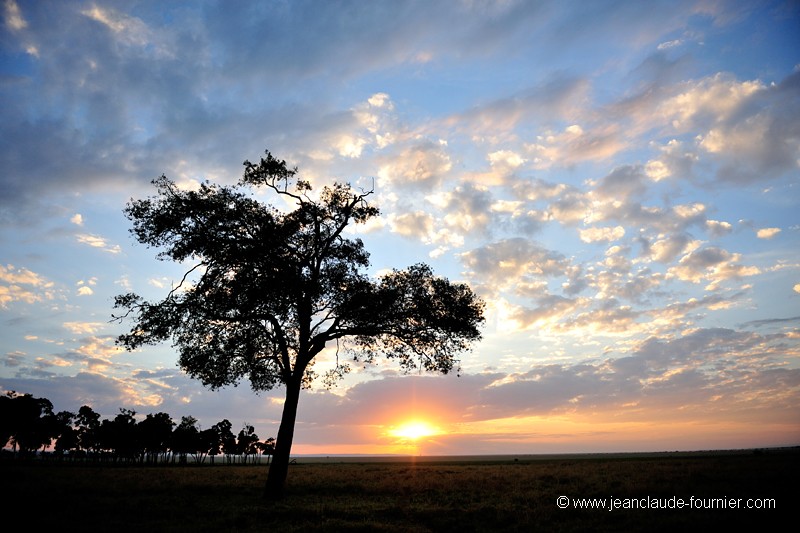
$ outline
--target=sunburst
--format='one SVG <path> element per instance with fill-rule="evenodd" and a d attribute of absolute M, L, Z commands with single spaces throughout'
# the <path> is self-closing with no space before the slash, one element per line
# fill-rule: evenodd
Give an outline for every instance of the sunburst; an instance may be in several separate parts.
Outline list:
<path fill-rule="evenodd" d="M 390 430 L 389 434 L 398 438 L 410 440 L 418 440 L 423 438 L 437 435 L 442 433 L 440 429 L 424 421 L 413 420 L 413 421 L 406 422 Z"/>

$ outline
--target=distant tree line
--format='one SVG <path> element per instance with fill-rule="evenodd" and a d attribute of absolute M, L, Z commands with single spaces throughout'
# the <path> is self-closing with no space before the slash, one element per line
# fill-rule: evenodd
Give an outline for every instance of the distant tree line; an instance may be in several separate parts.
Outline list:
<path fill-rule="evenodd" d="M 0 396 L 0 442 L 3 454 L 19 459 L 35 457 L 47 457 L 65 461 L 89 461 L 140 464 L 187 464 L 190 460 L 198 465 L 207 462 L 214 464 L 217 456 L 226 463 L 256 464 L 266 455 L 268 464 L 274 450 L 275 438 L 260 440 L 253 426 L 247 424 L 235 435 L 230 421 L 225 419 L 206 429 L 199 429 L 195 417 L 185 416 L 176 424 L 168 413 L 161 412 L 149 415 L 137 422 L 135 411 L 121 408 L 119 413 L 112 419 L 103 419 L 90 406 L 84 405 L 75 413 L 67 411 L 54 412 L 52 403 L 47 398 L 36 398 L 29 394 L 19 394 L 13 391 Z"/>

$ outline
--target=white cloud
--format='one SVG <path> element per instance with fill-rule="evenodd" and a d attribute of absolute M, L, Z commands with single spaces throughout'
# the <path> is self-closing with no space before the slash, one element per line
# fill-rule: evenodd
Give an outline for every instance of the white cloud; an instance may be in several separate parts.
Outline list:
<path fill-rule="evenodd" d="M 433 232 L 434 220 L 431 215 L 423 211 L 416 211 L 409 213 L 403 213 L 398 215 L 392 214 L 389 218 L 389 226 L 393 232 L 403 235 L 417 238 L 423 242 L 429 242 Z"/>
<path fill-rule="evenodd" d="M 154 42 L 154 34 L 141 19 L 118 12 L 112 9 L 93 5 L 92 7 L 82 11 L 81 14 L 93 20 L 102 24 L 113 32 L 121 43 L 127 45 L 143 47 Z M 159 52 L 169 52 L 165 47 L 158 46 Z"/>
<path fill-rule="evenodd" d="M 725 281 L 760 274 L 759 267 L 740 265 L 741 254 L 729 252 L 718 247 L 705 247 L 691 252 L 682 257 L 676 266 L 671 267 L 668 271 L 667 276 L 694 283 L 699 283 L 704 280 L 709 282 L 705 290 L 716 290 Z"/>
<path fill-rule="evenodd" d="M 6 26 L 13 31 L 18 31 L 26 28 L 28 24 L 22 15 L 18 5 L 15 0 L 5 0 L 4 5 Z"/>
<path fill-rule="evenodd" d="M 488 160 L 492 166 L 503 166 L 512 169 L 522 166 L 527 161 L 515 152 L 508 150 L 501 150 L 499 151 L 493 152 L 488 155 Z"/>
<path fill-rule="evenodd" d="M 339 154 L 344 157 L 357 158 L 361 156 L 363 148 L 368 142 L 364 139 L 355 137 L 348 135 L 342 135 L 335 144 Z"/>
<path fill-rule="evenodd" d="M 452 168 L 452 162 L 449 155 L 442 144 L 428 141 L 420 141 L 407 148 L 401 153 L 384 164 L 378 172 L 379 177 L 388 180 L 393 186 L 402 188 L 407 187 L 422 187 L 429 188 L 437 185 L 448 175 Z"/>
<path fill-rule="evenodd" d="M 768 86 L 757 80 L 740 82 L 718 75 L 704 80 L 684 93 L 665 103 L 662 109 L 673 115 L 673 124 L 678 131 L 693 128 L 701 132 L 697 135 L 698 147 L 712 156 L 721 165 L 716 175 L 719 179 L 736 183 L 762 181 L 782 174 L 796 168 L 800 149 L 800 128 L 797 124 L 800 117 L 800 107 L 797 96 L 798 88 L 791 76 L 779 84 Z"/>
<path fill-rule="evenodd" d="M 774 238 L 777 234 L 781 232 L 781 229 L 776 227 L 772 227 L 768 228 L 763 228 L 757 230 L 756 234 L 759 239 L 766 239 L 768 240 Z"/>
<path fill-rule="evenodd" d="M 684 82 L 684 91 L 663 101 L 659 106 L 660 113 L 671 122 L 672 127 L 681 133 L 699 125 L 719 123 L 732 116 L 748 98 L 759 91 L 764 90 L 765 86 L 760 81 L 750 81 L 740 82 L 720 74 L 698 81 Z"/>
<path fill-rule="evenodd" d="M 167 278 L 161 277 L 163 278 L 148 278 L 147 283 L 157 288 L 162 289 L 171 285 L 171 281 Z"/>
<path fill-rule="evenodd" d="M 519 305 L 510 307 L 510 314 L 509 318 L 515 322 L 519 330 L 527 330 L 533 328 L 556 328 L 559 322 L 566 319 L 587 304 L 588 300 L 584 298 L 571 299 L 556 295 L 546 295 L 537 300 L 537 305 L 533 307 Z"/>
<path fill-rule="evenodd" d="M 676 139 L 672 139 L 665 145 L 658 148 L 660 153 L 658 158 L 648 161 L 645 167 L 645 172 L 652 181 L 658 182 L 671 177 L 675 177 L 679 179 L 688 179 L 693 177 L 693 168 L 695 164 L 699 159 L 698 155 L 691 149 L 687 149 L 682 142 Z"/>
<path fill-rule="evenodd" d="M 94 322 L 88 322 L 73 321 L 69 322 L 64 322 L 62 326 L 74 334 L 81 335 L 94 334 L 106 326 L 104 323 Z"/>
<path fill-rule="evenodd" d="M 569 261 L 558 253 L 548 250 L 529 240 L 521 238 L 511 238 L 490 243 L 478 248 L 462 253 L 459 257 L 474 279 L 480 282 L 491 294 L 510 287 L 516 291 L 524 288 L 528 284 L 540 278 L 562 276 L 569 266 Z"/>
<path fill-rule="evenodd" d="M 614 227 L 594 227 L 579 230 L 580 239 L 584 242 L 588 243 L 602 241 L 612 241 L 621 239 L 625 234 L 625 229 L 621 226 Z"/>
<path fill-rule="evenodd" d="M 657 47 L 658 50 L 665 50 L 677 47 L 683 44 L 683 40 L 679 39 L 675 39 L 675 40 L 668 41 L 660 43 Z"/>
<path fill-rule="evenodd" d="M 706 222 L 706 227 L 710 234 L 715 237 L 720 237 L 724 235 L 729 234 L 732 230 L 732 225 L 729 223 L 724 221 L 708 220 Z"/>
<path fill-rule="evenodd" d="M 372 106 L 376 107 L 381 108 L 385 107 L 389 109 L 393 109 L 394 105 L 389 95 L 385 93 L 375 93 L 368 99 L 368 103 Z"/>
<path fill-rule="evenodd" d="M 85 244 L 92 247 L 101 249 L 106 252 L 113 254 L 117 254 L 121 253 L 121 247 L 118 245 L 110 245 L 104 237 L 91 234 L 79 234 L 75 236 L 80 244 Z"/>
<path fill-rule="evenodd" d="M 77 213 L 70 218 L 70 222 L 78 226 L 83 226 L 84 222 L 83 217 L 80 213 Z"/>
<path fill-rule="evenodd" d="M 77 292 L 78 296 L 88 296 L 94 294 L 94 290 L 90 287 L 97 284 L 97 277 L 93 277 L 88 280 L 81 280 L 75 284 L 78 288 Z"/>
<path fill-rule="evenodd" d="M 375 93 L 365 102 L 360 103 L 352 109 L 352 113 L 361 131 L 355 132 L 350 129 L 341 133 L 338 138 L 333 144 L 337 148 L 340 155 L 352 158 L 357 158 L 361 156 L 365 148 L 373 145 L 379 149 L 383 149 L 401 140 L 403 136 L 399 130 L 394 113 L 395 108 L 390 96 L 385 93 Z"/>
<path fill-rule="evenodd" d="M 54 298 L 53 289 L 54 283 L 35 273 L 25 268 L 17 268 L 9 264 L 4 266 L 0 263 L 0 308 L 7 308 L 8 304 L 15 301 L 21 301 L 27 303 L 33 303 Z"/>
<path fill-rule="evenodd" d="M 536 137 L 535 141 L 524 145 L 536 168 L 545 169 L 555 166 L 569 166 L 584 161 L 599 161 L 606 160 L 625 148 L 626 143 L 618 128 L 615 124 L 596 125 L 586 132 L 580 125 L 567 126 L 562 132 L 546 132 Z"/>
<path fill-rule="evenodd" d="M 41 276 L 25 268 L 17 268 L 9 264 L 4 266 L 0 263 L 0 281 L 15 284 L 25 284 L 35 286 L 52 286 L 52 283 L 47 281 Z"/>
<path fill-rule="evenodd" d="M 78 288 L 77 294 L 80 296 L 88 296 L 94 294 L 94 291 L 88 286 L 82 286 Z"/>

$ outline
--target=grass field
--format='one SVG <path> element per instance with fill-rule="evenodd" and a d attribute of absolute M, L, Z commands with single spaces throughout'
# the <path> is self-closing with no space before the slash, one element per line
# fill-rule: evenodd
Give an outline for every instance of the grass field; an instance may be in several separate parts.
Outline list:
<path fill-rule="evenodd" d="M 625 531 L 686 529 L 690 531 L 735 526 L 771 530 L 784 518 L 797 516 L 800 449 L 782 449 L 757 452 L 573 457 L 569 456 L 487 460 L 392 460 L 302 461 L 290 468 L 286 498 L 277 502 L 262 501 L 267 466 L 126 467 L 22 464 L 7 462 L 0 464 L 6 522 L 13 516 L 20 518 L 26 531 L 178 531 Z M 656 504 L 677 505 L 680 497 L 688 505 L 692 496 L 706 504 L 724 497 L 727 509 L 651 508 Z M 650 504 L 650 508 L 576 509 L 575 499 L 598 498 L 598 505 L 614 497 L 618 506 Z M 729 508 L 732 499 L 742 508 L 750 501 L 774 508 L 761 509 Z M 567 496 L 567 508 L 557 506 L 558 496 Z"/>

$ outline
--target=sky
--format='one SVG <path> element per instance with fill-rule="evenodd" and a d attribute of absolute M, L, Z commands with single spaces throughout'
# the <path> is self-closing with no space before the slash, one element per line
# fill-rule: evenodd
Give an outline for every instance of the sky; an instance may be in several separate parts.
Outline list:
<path fill-rule="evenodd" d="M 403 373 L 391 360 L 360 366 L 332 389 L 318 383 L 301 395 L 294 454 L 524 454 L 722 449 L 800 445 L 800 4 L 792 1 L 482 1 L 38 1 L 2 0 L 0 61 L 0 388 L 50 399 L 58 411 L 90 405 L 106 419 L 124 409 L 197 418 L 202 429 L 228 418 L 235 428 L 250 423 L 262 439 L 277 435 L 284 389 L 255 395 L 247 384 L 212 392 L 182 372 L 170 343 L 127 353 L 114 343 L 131 325 L 111 322 L 114 295 L 132 291 L 156 301 L 180 280 L 186 266 L 164 262 L 130 235 L 125 203 L 156 193 L 150 181 L 163 174 L 188 190 L 204 180 L 231 185 L 242 176 L 244 159 L 257 160 L 267 149 L 319 189 L 337 180 L 370 190 L 382 216 L 348 234 L 362 239 L 371 255 L 370 275 L 423 262 L 453 281 L 468 282 L 487 304 L 483 340 L 462 356 L 460 374 Z M 333 347 L 320 354 L 316 370 L 328 369 L 336 358 Z M 404 426 L 427 423 L 427 434 L 416 439 Z M 276 201 L 262 190 L 259 200 Z"/>

